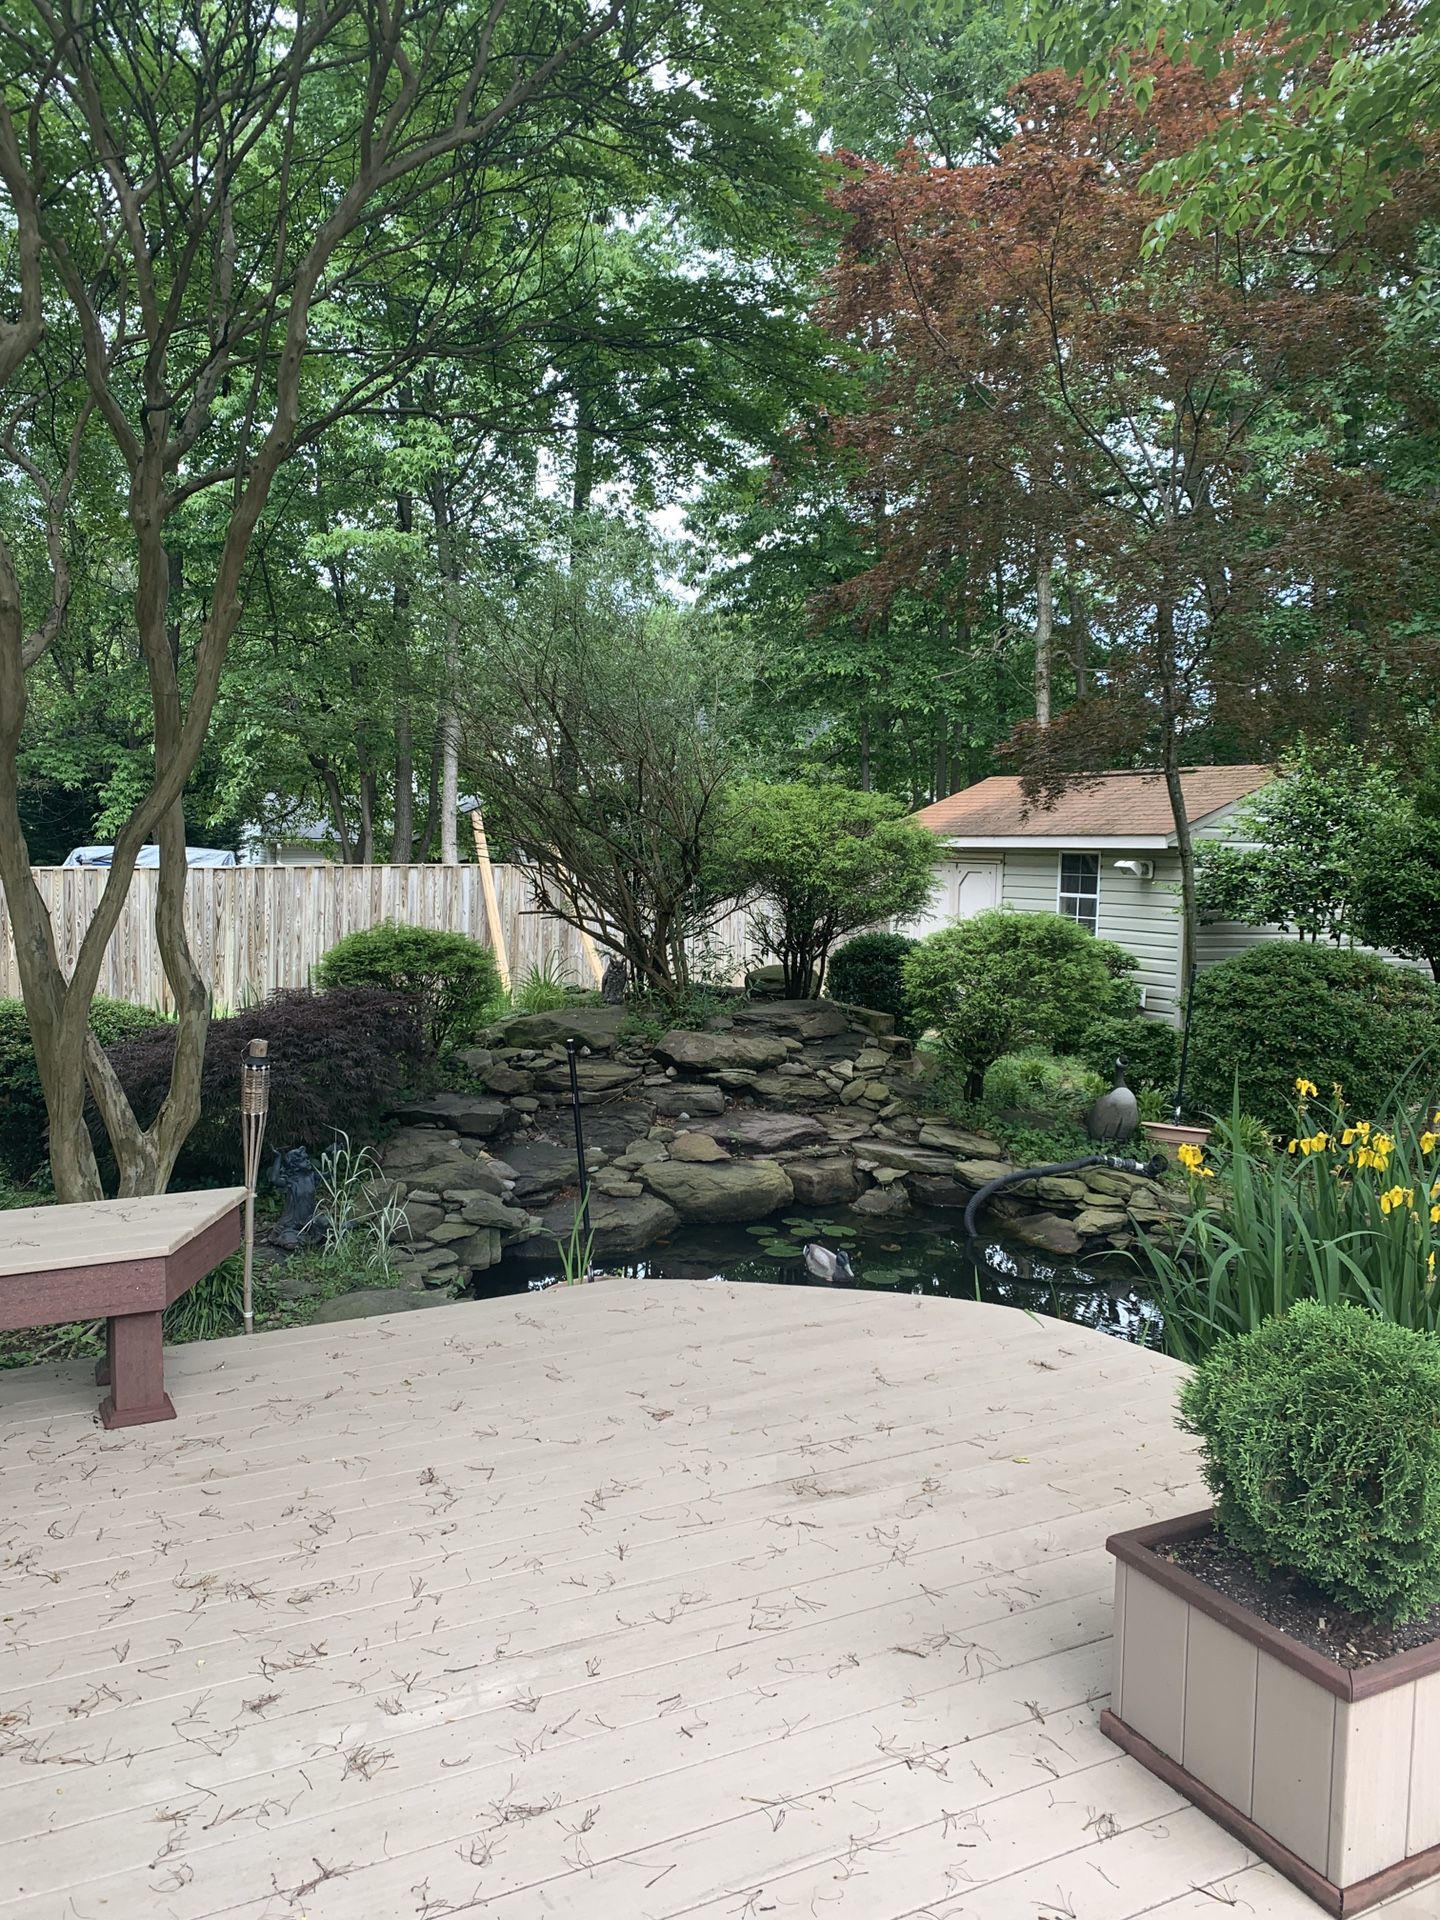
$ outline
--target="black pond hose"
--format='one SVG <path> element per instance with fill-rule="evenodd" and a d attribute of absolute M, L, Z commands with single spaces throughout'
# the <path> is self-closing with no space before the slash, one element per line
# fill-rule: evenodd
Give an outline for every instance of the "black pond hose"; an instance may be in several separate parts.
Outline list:
<path fill-rule="evenodd" d="M 1157 1156 L 1146 1162 L 1116 1155 L 1094 1154 L 1069 1161 L 1014 1170 L 986 1183 L 972 1195 L 964 1213 L 964 1230 L 968 1241 L 977 1238 L 977 1218 L 984 1205 L 997 1193 L 1016 1184 L 1051 1176 L 1059 1176 L 1097 1166 L 1135 1175 L 1154 1177 L 1164 1170 L 1167 1164 L 1163 1156 Z"/>

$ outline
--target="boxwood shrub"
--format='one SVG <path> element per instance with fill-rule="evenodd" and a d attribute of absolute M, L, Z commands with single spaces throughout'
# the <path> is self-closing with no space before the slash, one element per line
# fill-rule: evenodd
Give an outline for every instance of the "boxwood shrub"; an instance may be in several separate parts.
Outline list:
<path fill-rule="evenodd" d="M 1181 1425 L 1202 1439 L 1205 1478 L 1215 1496 L 1217 1524 L 1226 1537 L 1263 1567 L 1301 1575 L 1342 1606 L 1382 1621 L 1414 1618 L 1440 1600 L 1440 1340 L 1381 1320 L 1360 1307 L 1309 1302 L 1216 1345 L 1181 1391 Z"/>
<path fill-rule="evenodd" d="M 327 953 L 313 971 L 315 984 L 324 989 L 371 987 L 409 996 L 415 1002 L 431 1051 L 468 1040 L 499 1013 L 503 998 L 494 959 L 488 948 L 460 933 L 388 923 L 349 934 Z"/>
<path fill-rule="evenodd" d="M 1230 1113 L 1238 1073 L 1241 1107 L 1278 1131 L 1293 1131 L 1294 1082 L 1302 1076 L 1314 1082 L 1328 1102 L 1332 1084 L 1340 1084 L 1351 1113 L 1378 1118 L 1388 1110 L 1397 1085 L 1421 1070 L 1420 1096 L 1440 1063 L 1440 991 L 1422 975 L 1365 953 L 1274 939 L 1200 973 L 1193 996 L 1188 1105 L 1218 1116 Z"/>
<path fill-rule="evenodd" d="M 859 934 L 836 948 L 829 958 L 826 975 L 826 994 L 835 1001 L 894 1016 L 897 1032 L 909 1032 L 903 975 L 904 960 L 917 943 L 913 938 L 896 933 L 878 932 Z"/>
<path fill-rule="evenodd" d="M 1131 1017 L 1105 1016 L 1091 1023 L 1085 1030 L 1077 1053 L 1093 1071 L 1102 1075 L 1108 1087 L 1112 1083 L 1115 1060 L 1121 1056 L 1126 1062 L 1128 1084 L 1137 1091 L 1150 1089 L 1169 1094 L 1175 1089 L 1179 1058 L 1179 1035 L 1176 1029 L 1160 1019 L 1138 1014 Z"/>

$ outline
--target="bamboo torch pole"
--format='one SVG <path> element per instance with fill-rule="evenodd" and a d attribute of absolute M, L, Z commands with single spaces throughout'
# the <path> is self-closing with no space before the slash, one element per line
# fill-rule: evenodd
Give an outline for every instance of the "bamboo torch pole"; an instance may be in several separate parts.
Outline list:
<path fill-rule="evenodd" d="M 255 1039 L 249 1042 L 246 1054 L 242 1057 L 240 1102 L 245 1184 L 243 1295 L 242 1309 L 244 1330 L 247 1335 L 253 1333 L 253 1265 L 256 1188 L 270 1096 L 270 1069 L 267 1040 Z"/>
<path fill-rule="evenodd" d="M 477 805 L 471 812 L 472 828 L 494 958 L 502 989 L 508 994 L 512 983 L 508 952 L 501 923 L 492 865 L 481 810 Z"/>

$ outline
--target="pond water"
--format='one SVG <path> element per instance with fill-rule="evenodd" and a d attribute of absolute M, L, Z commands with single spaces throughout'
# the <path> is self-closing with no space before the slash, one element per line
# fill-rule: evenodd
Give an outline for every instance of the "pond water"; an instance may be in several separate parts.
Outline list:
<path fill-rule="evenodd" d="M 603 1261 L 605 1271 L 641 1277 L 727 1280 L 767 1284 L 824 1286 L 807 1274 L 802 1255 L 807 1240 L 849 1252 L 854 1280 L 833 1284 L 987 1301 L 1055 1316 L 1130 1340 L 1159 1345 L 1160 1325 L 1157 1309 L 1138 1292 L 1134 1270 L 1124 1263 L 1085 1270 L 987 1234 L 971 1250 L 954 1215 L 917 1211 L 897 1221 L 798 1213 L 752 1227 L 692 1225 L 640 1254 Z M 563 1281 L 563 1266 L 558 1254 L 549 1261 L 506 1260 L 476 1277 L 469 1298 L 494 1298 Z"/>

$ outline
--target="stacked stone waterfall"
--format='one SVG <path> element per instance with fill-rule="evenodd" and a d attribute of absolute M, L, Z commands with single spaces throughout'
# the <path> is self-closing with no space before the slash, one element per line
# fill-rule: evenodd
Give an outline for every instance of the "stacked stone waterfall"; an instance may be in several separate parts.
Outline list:
<path fill-rule="evenodd" d="M 398 1251 L 398 1278 L 411 1287 L 450 1288 L 510 1255 L 550 1259 L 573 1226 L 577 1170 L 571 1125 L 566 1039 L 576 1040 L 597 1259 L 622 1259 L 666 1238 L 683 1223 L 751 1223 L 793 1207 L 891 1217 L 915 1207 L 962 1210 L 976 1188 L 1010 1168 L 997 1142 L 926 1112 L 926 1070 L 886 1016 L 826 1001 L 755 1001 L 703 1030 L 673 1030 L 652 1041 L 630 1032 L 624 1008 L 588 1006 L 553 1013 L 511 1016 L 458 1058 L 474 1089 L 415 1099 L 396 1111 L 400 1126 L 382 1150 L 386 1181 L 407 1212 L 409 1239 Z M 1044 1180 L 996 1204 L 1007 1235 L 1059 1257 L 1112 1253 L 1133 1243 L 1136 1224 L 1153 1227 L 1173 1209 L 1153 1182 L 1100 1169 Z"/>

